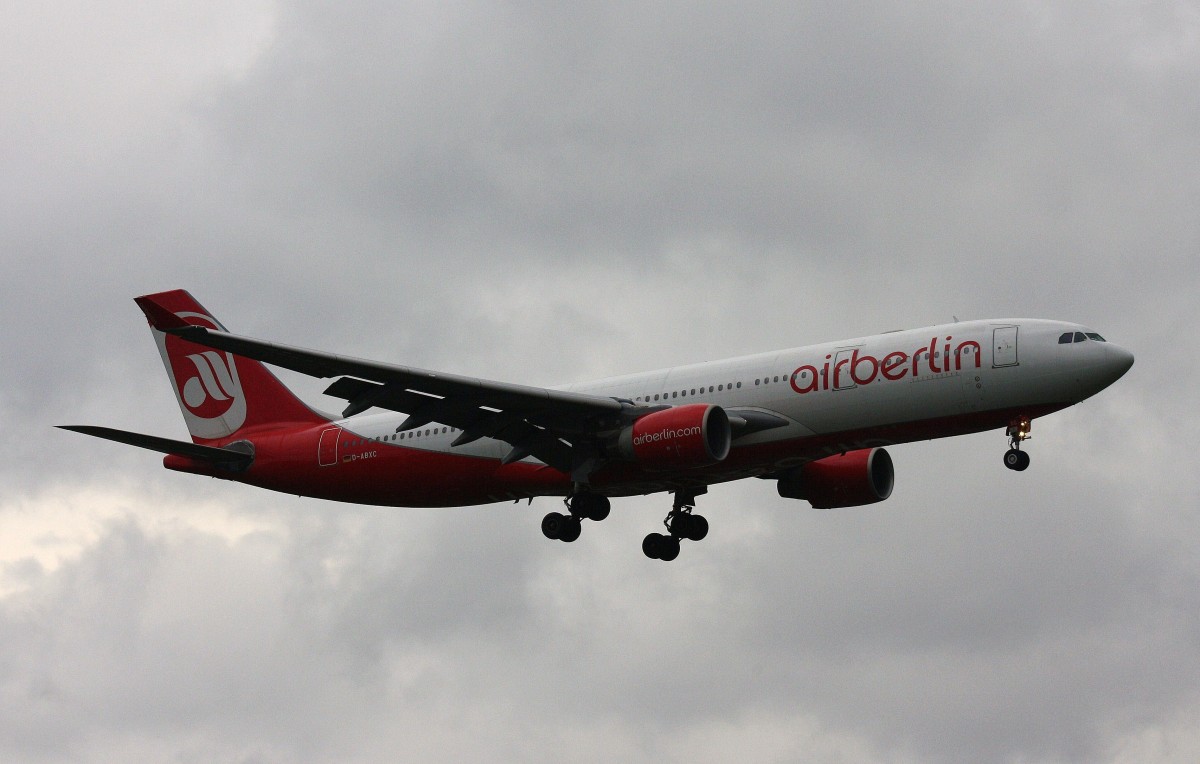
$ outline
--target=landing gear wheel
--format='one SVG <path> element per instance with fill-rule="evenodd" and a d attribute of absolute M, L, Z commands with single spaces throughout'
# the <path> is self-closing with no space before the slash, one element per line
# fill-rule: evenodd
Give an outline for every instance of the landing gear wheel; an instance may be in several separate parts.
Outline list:
<path fill-rule="evenodd" d="M 668 524 L 670 532 L 676 537 L 699 542 L 707 536 L 709 528 L 708 520 L 700 515 L 681 512 L 670 516 Z"/>
<path fill-rule="evenodd" d="M 1014 448 L 1007 451 L 1004 456 L 1004 463 L 1007 468 L 1016 471 L 1023 471 L 1028 468 L 1031 460 L 1029 454 Z"/>
<path fill-rule="evenodd" d="M 690 538 L 690 533 L 693 524 L 691 515 L 681 512 L 677 513 L 673 513 L 668 516 L 667 527 L 672 535 L 678 538 Z"/>
<path fill-rule="evenodd" d="M 666 537 L 661 534 L 655 533 L 649 533 L 643 540 L 642 545 L 642 549 L 645 556 L 651 559 L 659 559 L 659 550 L 662 542 Z"/>
<path fill-rule="evenodd" d="M 643 552 L 648 558 L 666 561 L 671 561 L 677 558 L 680 550 L 678 538 L 658 533 L 650 533 L 644 539 L 642 545 Z"/>
<path fill-rule="evenodd" d="M 1022 471 L 1027 469 L 1030 463 L 1030 456 L 1019 449 L 1022 442 L 1029 439 L 1032 422 L 1030 417 L 1022 416 L 1010 422 L 1006 432 L 1009 437 L 1010 449 L 1004 454 L 1004 463 L 1007 468 L 1016 471 Z"/>
<path fill-rule="evenodd" d="M 596 496 L 597 502 L 591 509 L 588 516 L 592 520 L 597 522 L 602 521 L 609 516 L 611 507 L 609 499 L 603 496 Z"/>
<path fill-rule="evenodd" d="M 556 540 L 560 539 L 562 533 L 568 517 L 556 512 L 551 512 L 544 517 L 541 523 L 541 529 L 545 537 L 552 540 Z"/>
<path fill-rule="evenodd" d="M 658 551 L 658 559 L 665 561 L 672 561 L 678 557 L 680 550 L 679 540 L 671 536 L 663 536 Z"/>
<path fill-rule="evenodd" d="M 608 497 L 586 492 L 575 494 L 569 501 L 569 506 L 572 514 L 582 518 L 590 519 L 594 521 L 603 521 L 610 513 L 610 503 Z"/>
<path fill-rule="evenodd" d="M 581 522 L 579 518 L 573 516 L 564 518 L 563 526 L 558 537 L 562 541 L 568 543 L 573 542 L 578 539 L 581 533 Z"/>

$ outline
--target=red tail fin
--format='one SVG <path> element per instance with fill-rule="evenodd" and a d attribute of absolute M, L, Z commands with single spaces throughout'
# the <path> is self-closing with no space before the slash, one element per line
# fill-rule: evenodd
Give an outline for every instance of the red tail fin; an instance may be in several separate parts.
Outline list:
<path fill-rule="evenodd" d="M 185 290 L 174 290 L 134 298 L 151 323 L 152 332 L 175 390 L 179 404 L 193 441 L 197 443 L 214 444 L 235 440 L 242 431 L 252 428 L 324 423 L 329 420 L 302 402 L 260 362 L 198 345 L 155 329 L 154 325 L 169 326 L 170 316 L 188 324 L 200 325 L 220 331 L 228 331 Z"/>

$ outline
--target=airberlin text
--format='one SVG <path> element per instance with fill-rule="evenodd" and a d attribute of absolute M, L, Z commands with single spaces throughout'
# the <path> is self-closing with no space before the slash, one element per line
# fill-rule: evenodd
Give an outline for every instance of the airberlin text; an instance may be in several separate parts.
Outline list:
<path fill-rule="evenodd" d="M 899 381 L 908 377 L 915 379 L 926 374 L 938 374 L 961 371 L 965 355 L 968 366 L 973 361 L 975 369 L 981 366 L 981 349 L 979 343 L 972 341 L 959 342 L 952 352 L 952 337 L 946 336 L 942 349 L 938 348 L 938 337 L 932 338 L 928 346 L 918 348 L 911 353 L 896 350 L 879 357 L 861 353 L 857 347 L 833 362 L 833 354 L 826 355 L 821 367 L 811 364 L 800 365 L 791 375 L 790 383 L 795 393 L 804 394 L 820 390 L 840 389 L 855 386 L 865 386 L 880 380 Z"/>
<path fill-rule="evenodd" d="M 675 429 L 665 429 L 655 432 L 642 434 L 634 436 L 633 443 L 635 446 L 639 446 L 650 443 L 699 435 L 701 434 L 701 426 L 694 426 L 689 428 Z"/>

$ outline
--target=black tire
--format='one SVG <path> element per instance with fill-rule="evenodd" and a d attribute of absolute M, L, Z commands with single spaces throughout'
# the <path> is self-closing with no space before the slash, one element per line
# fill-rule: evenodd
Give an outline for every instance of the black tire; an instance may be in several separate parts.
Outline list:
<path fill-rule="evenodd" d="M 1011 470 L 1019 471 L 1023 469 L 1021 466 L 1023 453 L 1016 449 L 1009 449 L 1004 456 L 1004 465 Z M 1025 464 L 1028 466 L 1028 462 L 1026 458 Z"/>
<path fill-rule="evenodd" d="M 567 517 L 557 512 L 551 512 L 544 517 L 541 523 L 541 529 L 545 537 L 552 540 L 559 540 Z"/>
<path fill-rule="evenodd" d="M 573 514 L 595 521 L 603 521 L 610 513 L 610 503 L 607 497 L 590 493 L 579 493 L 571 499 L 571 509 Z"/>
<path fill-rule="evenodd" d="M 672 535 L 677 538 L 689 538 L 691 530 L 694 524 L 691 515 L 683 513 L 671 515 L 669 529 Z"/>
<path fill-rule="evenodd" d="M 581 522 L 579 518 L 573 516 L 564 518 L 564 522 L 558 538 L 563 542 L 570 543 L 578 539 L 581 533 Z"/>
<path fill-rule="evenodd" d="M 651 559 L 659 559 L 659 551 L 662 541 L 665 537 L 660 534 L 655 533 L 651 533 L 644 538 L 642 544 L 642 549 L 645 556 Z"/>
<path fill-rule="evenodd" d="M 658 552 L 658 558 L 664 561 L 672 561 L 678 557 L 680 550 L 679 540 L 671 536 L 663 536 Z"/>
<path fill-rule="evenodd" d="M 693 541 L 701 541 L 706 537 L 709 531 L 709 524 L 707 520 L 704 516 L 694 514 L 690 516 L 687 538 Z"/>
<path fill-rule="evenodd" d="M 1019 460 L 1017 465 L 1014 469 L 1018 471 L 1023 471 L 1029 467 L 1031 460 L 1030 455 L 1026 452 L 1018 452 L 1019 456 Z"/>
<path fill-rule="evenodd" d="M 597 522 L 602 521 L 609 516 L 611 509 L 611 505 L 610 501 L 607 497 L 596 495 L 594 505 L 590 508 L 589 517 L 590 519 Z"/>

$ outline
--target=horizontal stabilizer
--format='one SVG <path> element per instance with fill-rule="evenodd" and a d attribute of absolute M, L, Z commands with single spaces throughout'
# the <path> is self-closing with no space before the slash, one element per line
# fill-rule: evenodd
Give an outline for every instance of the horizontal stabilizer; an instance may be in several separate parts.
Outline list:
<path fill-rule="evenodd" d="M 99 426 L 58 426 L 59 428 L 167 454 L 175 455 L 212 463 L 232 469 L 246 469 L 255 458 L 248 444 L 242 444 L 247 450 L 239 450 L 233 446 L 219 448 Z"/>

